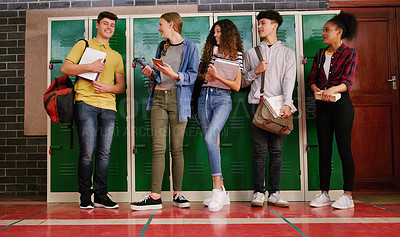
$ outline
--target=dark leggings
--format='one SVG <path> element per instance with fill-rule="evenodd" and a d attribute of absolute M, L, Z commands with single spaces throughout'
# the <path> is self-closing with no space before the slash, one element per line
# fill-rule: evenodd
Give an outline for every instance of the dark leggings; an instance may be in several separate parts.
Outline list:
<path fill-rule="evenodd" d="M 342 189 L 345 191 L 353 191 L 354 176 L 355 168 L 351 150 L 351 135 L 354 116 L 354 110 L 348 91 L 342 94 L 341 99 L 336 102 L 325 102 L 317 100 L 316 102 L 317 108 L 317 115 L 316 119 L 319 150 L 319 163 L 320 189 L 323 191 L 329 191 L 331 174 L 331 163 L 333 139 L 335 133 L 339 155 L 342 163 L 344 184 Z"/>

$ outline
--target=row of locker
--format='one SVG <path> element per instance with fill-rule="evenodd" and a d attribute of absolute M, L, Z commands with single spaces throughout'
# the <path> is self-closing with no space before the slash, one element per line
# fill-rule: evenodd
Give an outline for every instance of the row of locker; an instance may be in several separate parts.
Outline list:
<path fill-rule="evenodd" d="M 145 58 L 149 63 L 155 54 L 156 46 L 161 40 L 158 28 L 159 15 L 136 16 L 122 16 L 118 19 L 114 35 L 110 40 L 110 46 L 122 55 L 125 65 L 126 92 L 117 96 L 117 117 L 111 154 L 108 185 L 110 192 L 125 193 L 124 197 L 135 197 L 134 193 L 150 191 L 151 179 L 152 141 L 150 127 L 150 113 L 146 111 L 148 77 L 144 76 L 140 69 L 131 67 L 131 62 L 138 58 Z M 292 199 L 303 200 L 307 191 L 319 189 L 318 162 L 318 152 L 315 125 L 315 106 L 313 96 L 306 87 L 306 82 L 316 51 L 323 46 L 321 33 L 324 23 L 338 11 L 325 11 L 323 12 L 282 12 L 284 21 L 278 32 L 278 39 L 297 53 L 297 80 L 293 96 L 298 111 L 295 115 L 295 128 L 291 135 L 287 136 L 284 143 L 281 189 L 296 194 Z M 252 190 L 252 145 L 248 127 L 249 121 L 247 97 L 248 88 L 244 88 L 237 92 L 232 92 L 232 111 L 220 137 L 222 165 L 226 190 Z M 49 122 L 48 146 L 49 150 L 48 163 L 48 196 L 54 195 L 55 199 L 62 194 L 78 191 L 77 170 L 79 148 L 78 139 L 75 132 L 73 149 L 70 149 L 69 124 L 61 125 Z M 60 68 L 65 58 L 76 41 L 82 38 L 90 39 L 96 35 L 96 17 L 84 17 L 68 18 L 49 18 L 49 26 L 48 57 L 53 69 L 49 70 L 48 83 L 54 78 L 60 75 Z M 214 22 L 221 19 L 231 19 L 240 31 L 245 51 L 261 42 L 257 35 L 256 12 L 229 14 L 182 14 L 183 22 L 182 36 L 195 42 L 201 55 L 209 30 Z M 208 162 L 207 152 L 203 136 L 194 114 L 187 125 L 184 143 L 185 169 L 183 183 L 183 191 L 208 191 L 212 189 L 211 171 Z M 336 152 L 333 158 L 332 189 L 341 189 L 341 164 Z M 162 190 L 169 191 L 171 186 L 169 169 L 166 168 Z M 169 154 L 166 154 L 166 166 L 169 167 Z"/>

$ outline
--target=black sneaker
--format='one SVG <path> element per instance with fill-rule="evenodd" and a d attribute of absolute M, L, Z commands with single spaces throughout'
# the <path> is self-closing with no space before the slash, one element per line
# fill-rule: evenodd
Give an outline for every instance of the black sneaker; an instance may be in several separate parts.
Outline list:
<path fill-rule="evenodd" d="M 176 206 L 180 208 L 186 208 L 190 207 L 190 202 L 180 193 L 178 193 L 173 196 L 173 206 Z"/>
<path fill-rule="evenodd" d="M 94 207 L 93 202 L 91 200 L 91 194 L 89 193 L 90 194 L 85 194 L 81 193 L 80 200 L 80 208 L 83 209 L 93 209 Z"/>
<path fill-rule="evenodd" d="M 131 203 L 131 210 L 147 210 L 162 209 L 162 202 L 161 198 L 160 198 L 156 200 L 149 196 L 147 197 L 146 197 L 140 201 Z"/>
<path fill-rule="evenodd" d="M 119 205 L 111 200 L 108 196 L 108 194 L 95 194 L 94 197 L 94 206 L 96 207 L 100 207 L 109 209 L 118 208 L 119 206 Z"/>

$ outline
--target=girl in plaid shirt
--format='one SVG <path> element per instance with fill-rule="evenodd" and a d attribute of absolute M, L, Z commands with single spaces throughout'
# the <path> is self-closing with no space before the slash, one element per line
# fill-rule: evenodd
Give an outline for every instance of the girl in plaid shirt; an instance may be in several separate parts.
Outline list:
<path fill-rule="evenodd" d="M 352 198 L 355 168 L 351 150 L 351 134 L 354 117 L 354 109 L 348 92 L 351 88 L 354 79 L 358 61 L 357 52 L 353 49 L 342 43 L 342 39 L 352 40 L 356 35 L 357 31 L 357 21 L 353 15 L 341 12 L 340 14 L 334 17 L 325 24 L 322 32 L 323 42 L 329 46 L 320 50 L 314 58 L 314 62 L 312 68 L 309 78 L 309 86 L 315 95 L 320 94 L 322 100 L 316 100 L 316 115 L 317 132 L 319 148 L 319 163 L 320 185 L 321 193 L 309 204 L 313 207 L 318 207 L 327 206 L 332 203 L 328 194 L 331 174 L 331 163 L 333 135 L 335 134 L 338 149 L 342 164 L 343 170 L 344 185 L 343 186 L 344 194 L 330 206 L 334 208 L 341 209 L 353 208 L 354 204 Z M 341 98 L 336 102 L 331 102 L 335 93 L 341 93 Z"/>

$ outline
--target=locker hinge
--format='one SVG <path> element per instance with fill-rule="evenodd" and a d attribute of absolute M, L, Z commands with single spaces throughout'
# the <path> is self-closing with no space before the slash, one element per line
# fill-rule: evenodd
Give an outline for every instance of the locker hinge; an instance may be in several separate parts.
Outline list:
<path fill-rule="evenodd" d="M 136 147 L 134 147 L 132 152 L 135 156 L 137 154 L 137 150 Z"/>

